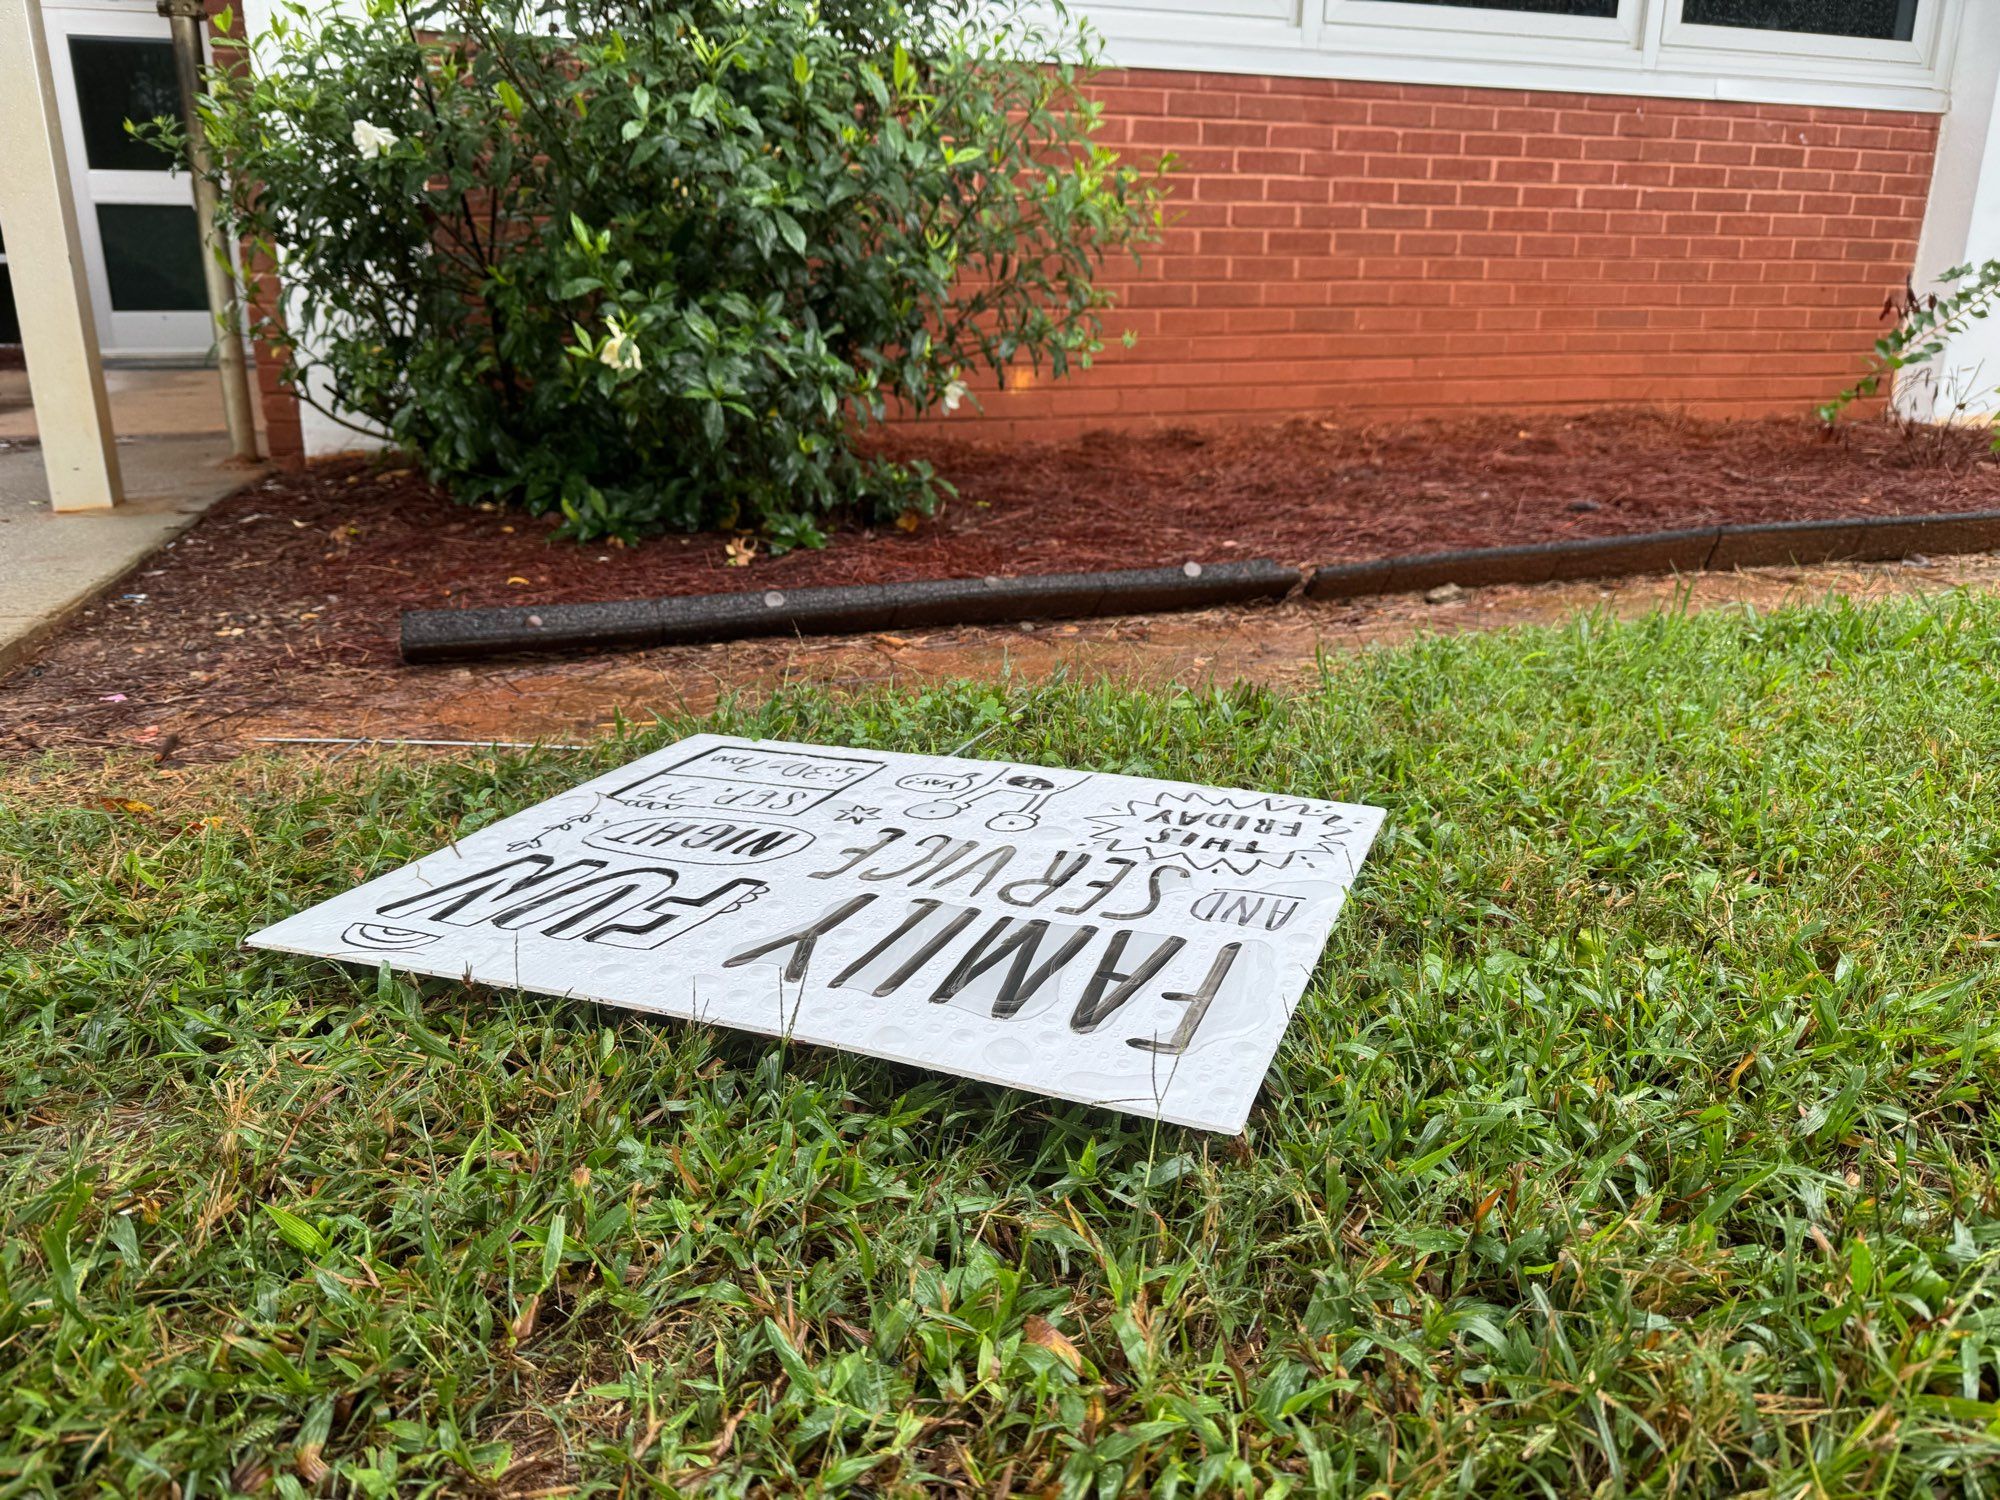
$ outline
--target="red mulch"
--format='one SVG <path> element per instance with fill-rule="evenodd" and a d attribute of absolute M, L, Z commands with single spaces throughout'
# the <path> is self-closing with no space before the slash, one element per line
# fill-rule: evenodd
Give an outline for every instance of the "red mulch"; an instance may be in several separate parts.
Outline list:
<path fill-rule="evenodd" d="M 552 522 L 456 506 L 409 471 L 349 460 L 267 480 L 226 500 L 124 586 L 144 599 L 112 597 L 47 647 L 32 674 L 60 676 L 71 694 L 121 687 L 147 673 L 187 678 L 393 661 L 400 609 L 610 599 L 771 587 L 1074 570 L 1267 557 L 1296 564 L 1733 522 L 2000 509 L 2000 469 L 1977 434 L 1857 422 L 1830 440 L 1809 420 L 1719 423 L 1634 411 L 1571 418 L 1479 418 L 1359 428 L 1304 420 L 1218 432 L 1086 436 L 1076 441 L 987 447 L 901 440 L 899 452 L 929 456 L 960 491 L 940 519 L 907 536 L 895 530 L 842 533 L 831 548 L 725 567 L 725 535 L 658 539 L 633 548 L 548 541 Z"/>

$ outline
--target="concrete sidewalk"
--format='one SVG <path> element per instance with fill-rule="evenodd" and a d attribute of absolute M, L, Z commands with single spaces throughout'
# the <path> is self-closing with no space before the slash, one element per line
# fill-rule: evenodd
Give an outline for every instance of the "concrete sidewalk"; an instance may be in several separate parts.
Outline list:
<path fill-rule="evenodd" d="M 211 368 L 124 368 L 105 372 L 127 501 L 113 510 L 56 516 L 48 509 L 46 480 L 26 374 L 22 369 L 0 369 L 0 672 L 11 670 L 74 611 L 189 526 L 214 501 L 261 475 L 262 469 L 231 464 L 216 373 Z"/>
<path fill-rule="evenodd" d="M 226 431 L 217 372 L 209 367 L 124 367 L 107 367 L 105 377 L 115 432 L 122 438 L 138 436 L 182 436 Z M 18 368 L 0 368 L 0 447 L 36 438 L 37 426 L 25 370 Z"/>
<path fill-rule="evenodd" d="M 189 526 L 216 500 L 257 477 L 263 470 L 231 464 L 227 435 L 198 432 L 184 436 L 135 438 L 118 444 L 128 502 L 112 510 L 58 515 L 49 510 L 42 456 L 37 446 L 11 446 L 0 452 L 0 673 L 12 669 L 74 611 Z"/>

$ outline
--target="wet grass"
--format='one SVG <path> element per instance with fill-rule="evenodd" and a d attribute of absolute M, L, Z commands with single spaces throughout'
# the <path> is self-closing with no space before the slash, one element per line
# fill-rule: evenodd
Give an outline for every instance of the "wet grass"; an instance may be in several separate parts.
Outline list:
<path fill-rule="evenodd" d="M 693 727 L 666 724 L 577 756 L 245 762 L 189 772 L 44 763 L 0 775 L 0 1494 L 1112 1493 L 1982 1495 L 2000 1490 L 2000 1255 L 1993 1090 L 2000 1043 L 2000 829 L 1991 812 L 2000 759 L 2000 604 L 1949 598 L 1922 604 L 1682 617 L 1427 642 L 1331 664 L 1319 692 L 1198 696 L 979 687 L 843 701 L 794 695 L 717 728 L 912 750 L 944 750 L 987 728 L 977 754 L 1380 802 L 1391 819 L 1240 1144 L 836 1054 L 574 1004 L 237 950 L 245 932 Z"/>

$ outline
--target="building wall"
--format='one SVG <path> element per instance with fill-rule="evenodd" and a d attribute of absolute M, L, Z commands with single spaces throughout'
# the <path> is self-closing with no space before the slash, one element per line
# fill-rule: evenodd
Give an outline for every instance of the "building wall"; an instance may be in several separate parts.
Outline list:
<path fill-rule="evenodd" d="M 1937 160 L 1914 285 L 1921 293 L 1937 289 L 1948 269 L 2000 256 L 2000 109 L 1996 109 L 1996 80 L 2000 80 L 2000 5 L 1980 4 L 1964 11 L 1950 81 L 1950 107 L 1941 119 Z M 1912 378 L 1897 378 L 1895 400 L 1900 411 L 1918 419 L 1989 421 L 2000 419 L 2000 327 L 1991 319 L 1967 323 L 1946 339 L 1944 352 Z"/>
<path fill-rule="evenodd" d="M 1124 70 L 1099 74 L 1109 138 L 1140 160 L 1177 153 L 1169 233 L 1137 272 L 1121 261 L 1104 272 L 1119 297 L 1098 367 L 1052 388 L 1031 376 L 950 420 L 967 433 L 1056 435 L 1094 426 L 1237 420 L 1299 412 L 1338 419 L 1481 409 L 1560 410 L 1640 401 L 1732 416 L 1805 409 L 1852 378 L 1881 327 L 1882 300 L 1910 274 L 1926 290 L 1945 267 L 2000 251 L 2000 115 L 1992 107 L 2000 58 L 2000 2 L 1919 0 L 1911 39 L 1900 44 L 1686 24 L 1684 0 L 1618 0 L 1615 20 L 1546 15 L 1499 0 L 1408 5 L 1378 0 L 1080 0 Z M 1954 337 L 1936 384 L 1899 383 L 1898 403 L 1914 414 L 2000 409 L 2000 319 Z M 348 449 L 364 439 L 289 398 L 260 349 L 260 392 L 279 456 Z M 236 24 L 261 35 L 277 0 L 242 0 Z M 148 13 L 151 0 L 65 0 L 69 8 Z"/>
<path fill-rule="evenodd" d="M 1619 0 L 1617 20 L 1580 20 L 1487 6 L 1347 0 L 1082 0 L 1121 67 L 1096 75 L 1108 140 L 1140 161 L 1175 153 L 1167 235 L 1138 269 L 1121 260 L 1103 270 L 1118 299 L 1096 367 L 1053 385 L 1024 369 L 949 419 L 947 430 L 991 438 L 1070 436 L 1087 428 L 1258 420 L 1297 413 L 1345 421 L 1476 410 L 1560 411 L 1638 402 L 1731 417 L 1807 410 L 1853 380 L 1882 328 L 1883 301 L 1913 276 L 1925 288 L 1945 266 L 1985 253 L 2000 203 L 2000 121 L 1991 110 L 2000 55 L 2000 3 L 1920 0 L 1913 40 L 1895 44 L 1683 25 L 1681 0 Z M 274 422 L 274 447 L 321 454 L 357 445 L 355 433 L 307 409 L 296 428 Z M 1984 325 L 1953 345 L 1952 359 L 1982 379 L 1996 334 Z M 275 0 L 243 0 L 252 35 L 268 24 Z M 1906 410 L 1929 411 L 1929 398 L 1898 387 Z"/>
<path fill-rule="evenodd" d="M 1099 77 L 1108 140 L 1142 161 L 1170 151 L 1177 157 L 1166 236 L 1135 272 L 1128 261 L 1105 268 L 1118 300 L 1097 367 L 1052 387 L 1026 376 L 951 420 L 969 435 L 1050 437 L 1093 427 L 1254 419 L 1301 413 L 1341 420 L 1479 410 L 1551 411 L 1640 402 L 1729 417 L 1806 410 L 1851 380 L 1881 329 L 1883 301 L 1912 275 L 1937 146 L 1938 114 L 1186 72 L 1125 71 Z"/>

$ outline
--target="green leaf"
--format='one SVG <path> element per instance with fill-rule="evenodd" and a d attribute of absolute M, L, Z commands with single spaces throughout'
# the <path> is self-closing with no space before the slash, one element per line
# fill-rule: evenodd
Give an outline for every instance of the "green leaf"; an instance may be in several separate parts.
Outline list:
<path fill-rule="evenodd" d="M 566 1216 L 564 1210 L 557 1210 L 552 1217 L 544 1239 L 541 1261 L 541 1277 L 538 1290 L 544 1290 L 553 1283 L 561 1262 L 566 1240 Z"/>
<path fill-rule="evenodd" d="M 1404 1165 L 1400 1170 L 1402 1175 L 1412 1177 L 1419 1176 L 1443 1161 L 1466 1144 L 1471 1136 L 1462 1136 L 1430 1152 L 1418 1159 Z"/>
<path fill-rule="evenodd" d="M 806 251 L 807 237 L 803 227 L 789 214 L 782 210 L 776 210 L 773 215 L 779 234 L 796 254 L 804 255 Z"/>
<path fill-rule="evenodd" d="M 265 1213 L 273 1220 L 279 1235 L 284 1241 L 310 1258 L 316 1259 L 325 1256 L 330 1248 L 330 1242 L 322 1232 L 307 1220 L 280 1206 L 269 1203 L 262 1205 Z"/>

